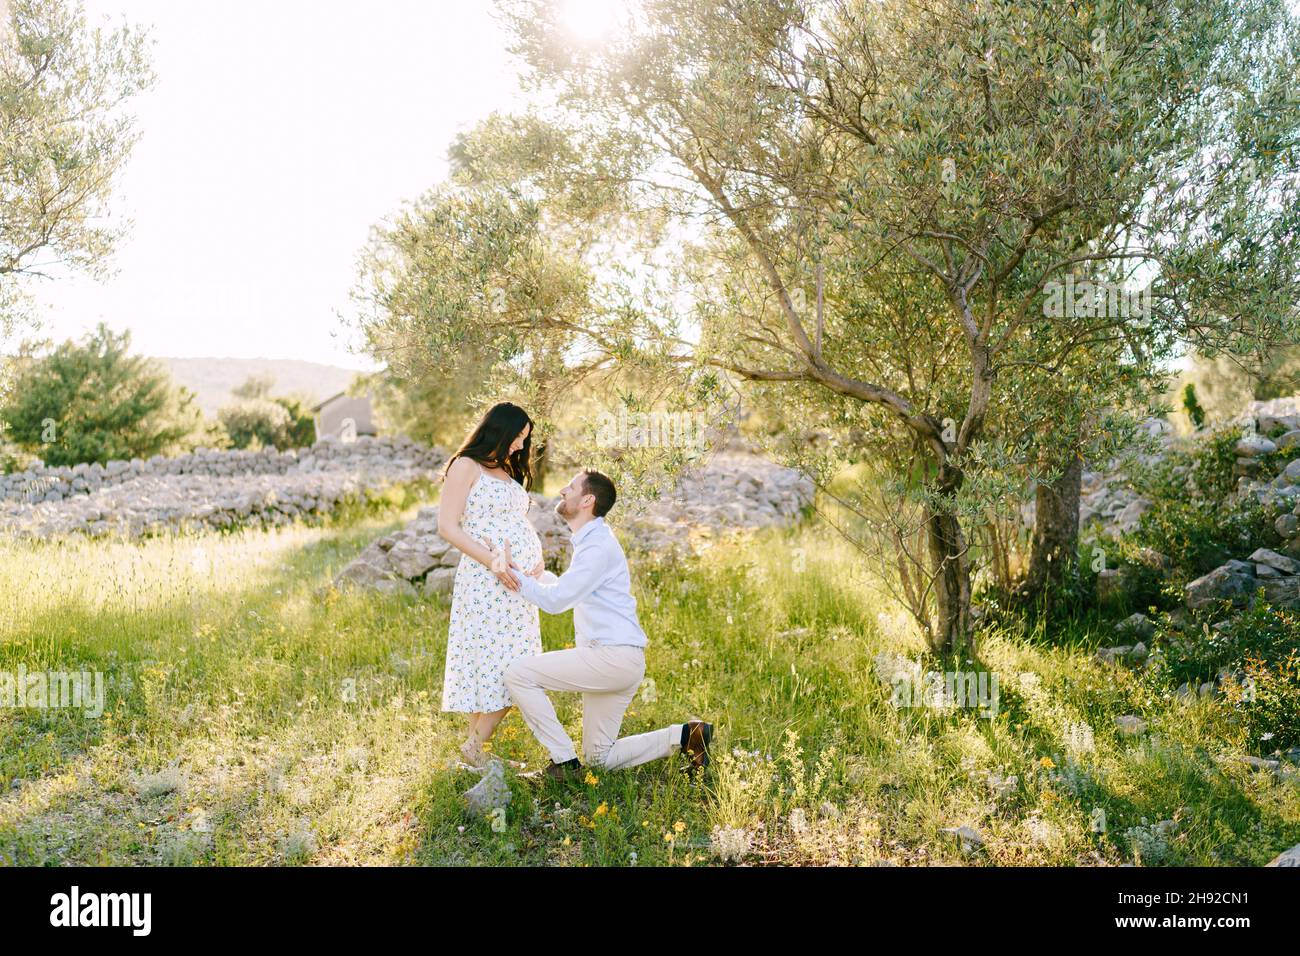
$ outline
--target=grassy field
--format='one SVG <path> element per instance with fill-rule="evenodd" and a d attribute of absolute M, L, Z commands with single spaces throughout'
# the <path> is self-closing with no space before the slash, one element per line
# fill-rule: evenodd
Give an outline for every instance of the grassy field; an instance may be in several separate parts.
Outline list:
<path fill-rule="evenodd" d="M 476 779 L 449 764 L 462 734 L 461 717 L 439 713 L 447 608 L 436 601 L 339 593 L 327 586 L 335 570 L 374 537 L 410 514 L 340 526 L 116 543 L 0 544 L 0 671 L 101 670 L 108 679 L 106 711 L 96 720 L 72 710 L 0 709 L 0 862 L 26 864 L 270 864 L 701 865 L 722 863 L 729 852 L 747 864 L 960 865 L 1260 864 L 1300 840 L 1300 787 L 1231 760 L 1243 743 L 1227 709 L 1212 701 L 1184 703 L 1139 676 L 1093 663 L 1091 650 L 1114 641 L 1107 624 L 1060 634 L 998 632 L 987 637 L 977 664 L 999 675 L 999 709 L 991 719 L 972 709 L 895 708 L 877 672 L 877 654 L 918 657 L 920 646 L 896 611 L 875 596 L 851 551 L 818 524 L 715 546 L 694 566 L 634 567 L 649 647 L 646 685 L 628 712 L 623 731 L 638 732 L 700 714 L 719 726 L 713 773 L 693 785 L 668 761 L 617 772 L 596 771 L 577 784 L 535 786 L 516 778 L 504 829 L 465 811 L 459 795 Z M 514 712 L 498 732 L 496 750 L 537 768 L 546 758 Z M 548 649 L 572 642 L 570 617 L 543 618 Z M 1134 739 L 1117 734 L 1115 716 L 1141 715 L 1149 730 Z M 578 739 L 578 699 L 560 694 L 560 715 Z M 964 824 L 978 829 L 983 845 L 964 845 L 943 831 Z"/>

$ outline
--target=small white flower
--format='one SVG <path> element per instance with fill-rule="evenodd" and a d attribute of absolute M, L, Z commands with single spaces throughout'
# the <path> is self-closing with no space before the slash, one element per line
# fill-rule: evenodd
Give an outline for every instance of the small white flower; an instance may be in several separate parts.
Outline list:
<path fill-rule="evenodd" d="M 723 828 L 715 826 L 711 833 L 710 846 L 712 851 L 724 861 L 733 862 L 743 859 L 750 851 L 752 837 L 745 828 Z"/>

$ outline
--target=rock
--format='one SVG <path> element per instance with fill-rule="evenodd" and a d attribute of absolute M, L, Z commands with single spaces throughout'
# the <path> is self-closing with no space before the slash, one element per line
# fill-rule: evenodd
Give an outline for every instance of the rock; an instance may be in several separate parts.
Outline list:
<path fill-rule="evenodd" d="M 953 838 L 957 842 L 963 853 L 970 853 L 984 845 L 984 837 L 977 829 L 967 824 L 956 827 L 942 828 L 940 832 Z"/>
<path fill-rule="evenodd" d="M 1296 459 L 1287 464 L 1282 474 L 1287 480 L 1293 483 L 1300 481 L 1300 459 Z"/>
<path fill-rule="evenodd" d="M 1145 639 L 1151 638 L 1155 633 L 1155 624 L 1143 613 L 1137 612 L 1117 624 L 1115 629 L 1119 632 L 1138 636 Z"/>
<path fill-rule="evenodd" d="M 1284 575 L 1291 575 L 1300 574 L 1300 562 L 1294 559 L 1265 548 L 1260 548 L 1251 554 L 1248 560 L 1257 564 L 1262 564 L 1272 567 Z"/>
<path fill-rule="evenodd" d="M 1141 517 L 1152 507 L 1151 503 L 1145 499 L 1140 498 L 1130 502 L 1115 516 L 1114 524 L 1120 531 L 1126 533 L 1132 531 L 1137 527 Z"/>
<path fill-rule="evenodd" d="M 1265 866 L 1269 867 L 1300 867 L 1300 844 L 1297 845 L 1281 853 Z"/>
<path fill-rule="evenodd" d="M 387 594 L 397 594 L 409 597 L 415 597 L 419 593 L 409 581 L 399 578 L 377 581 L 371 588 L 376 591 Z"/>
<path fill-rule="evenodd" d="M 1277 444 L 1260 434 L 1244 435 L 1236 444 L 1234 450 L 1237 455 L 1243 458 L 1254 458 L 1269 454 L 1277 450 Z"/>
<path fill-rule="evenodd" d="M 513 796 L 505 779 L 503 762 L 498 759 L 490 759 L 487 768 L 479 782 L 463 794 L 464 799 L 472 812 L 484 814 L 489 813 L 493 810 L 506 808 Z"/>
<path fill-rule="evenodd" d="M 1265 600 L 1274 606 L 1286 608 L 1300 608 L 1300 577 L 1281 577 L 1272 579 L 1266 578 L 1259 582 L 1263 586 Z"/>
<path fill-rule="evenodd" d="M 1289 450 L 1300 445 L 1300 429 L 1293 429 L 1280 436 L 1276 441 L 1277 447 L 1282 450 Z"/>
<path fill-rule="evenodd" d="M 1147 722 L 1141 718 L 1134 715 L 1124 715 L 1115 718 L 1116 727 L 1123 736 L 1136 736 L 1144 733 L 1147 727 Z"/>
<path fill-rule="evenodd" d="M 439 595 L 445 596 L 452 593 L 456 571 L 456 568 L 435 568 L 429 572 L 424 581 L 424 594 L 428 596 Z"/>
<path fill-rule="evenodd" d="M 1265 770 L 1271 772 L 1276 772 L 1280 765 L 1279 761 L 1267 759 L 1249 755 L 1241 757 L 1242 762 L 1257 770 Z"/>
<path fill-rule="evenodd" d="M 1116 663 L 1118 659 L 1127 657 L 1132 652 L 1132 646 L 1126 645 L 1098 649 L 1095 654 L 1096 659 L 1102 663 L 1111 664 Z"/>
<path fill-rule="evenodd" d="M 391 579 L 391 575 L 385 570 L 365 561 L 359 559 L 349 564 L 336 578 L 336 584 L 341 585 L 350 584 L 365 587 L 374 587 L 383 581 Z"/>
<path fill-rule="evenodd" d="M 1295 537 L 1300 529 L 1300 519 L 1293 514 L 1287 513 L 1279 516 L 1274 522 L 1274 526 L 1279 535 L 1288 539 Z"/>
<path fill-rule="evenodd" d="M 408 580 L 418 578 L 422 576 L 437 564 L 437 559 L 423 549 L 411 545 L 405 542 L 399 542 L 388 552 L 387 556 L 389 565 L 398 576 Z"/>
<path fill-rule="evenodd" d="M 1189 609 L 1195 610 L 1210 606 L 1221 600 L 1231 600 L 1235 603 L 1244 603 L 1253 591 L 1256 581 L 1251 564 L 1239 561 L 1230 561 L 1187 584 L 1185 588 L 1186 604 Z"/>

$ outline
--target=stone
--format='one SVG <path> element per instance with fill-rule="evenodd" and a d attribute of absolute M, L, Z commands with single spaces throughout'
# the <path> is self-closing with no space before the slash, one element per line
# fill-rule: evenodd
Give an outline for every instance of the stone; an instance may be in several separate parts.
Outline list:
<path fill-rule="evenodd" d="M 1300 867 L 1300 844 L 1297 845 L 1281 853 L 1266 865 L 1268 867 Z"/>
<path fill-rule="evenodd" d="M 943 828 L 939 831 L 951 837 L 957 842 L 963 853 L 970 853 L 984 845 L 984 836 L 975 828 L 967 824 L 955 827 Z"/>
<path fill-rule="evenodd" d="M 1155 635 L 1155 625 L 1144 613 L 1136 612 L 1117 624 L 1115 629 L 1122 633 L 1136 635 L 1143 638 L 1149 638 Z"/>
<path fill-rule="evenodd" d="M 1261 582 L 1264 592 L 1265 600 L 1274 606 L 1286 608 L 1300 608 L 1300 577 L 1287 576 L 1274 579 L 1265 579 Z"/>
<path fill-rule="evenodd" d="M 387 552 L 387 559 L 390 566 L 397 575 L 408 580 L 421 577 L 438 563 L 436 558 L 423 549 L 411 545 L 405 542 L 400 542 Z"/>
<path fill-rule="evenodd" d="M 1231 600 L 1235 603 L 1245 603 L 1254 589 L 1256 580 L 1252 565 L 1239 561 L 1230 561 L 1185 585 L 1186 606 L 1192 610 L 1202 609 L 1222 600 Z"/>
<path fill-rule="evenodd" d="M 1282 450 L 1289 450 L 1300 445 L 1300 429 L 1293 429 L 1280 436 L 1276 441 L 1277 447 Z"/>
<path fill-rule="evenodd" d="M 1287 575 L 1300 574 L 1300 561 L 1286 556 L 1265 548 L 1260 548 L 1251 554 L 1248 560 L 1257 564 L 1262 564 L 1272 567 L 1281 573 Z"/>
<path fill-rule="evenodd" d="M 505 778 L 503 761 L 491 758 L 481 780 L 462 795 L 471 812 L 486 814 L 498 809 L 506 809 L 512 797 L 510 788 Z"/>
<path fill-rule="evenodd" d="M 1115 718 L 1116 727 L 1123 736 L 1136 736 L 1144 733 L 1147 727 L 1147 722 L 1141 718 L 1134 715 L 1122 715 Z"/>
<path fill-rule="evenodd" d="M 438 595 L 443 596 L 451 594 L 453 590 L 456 568 L 435 568 L 428 573 L 424 581 L 423 591 L 426 596 Z"/>
<path fill-rule="evenodd" d="M 1249 755 L 1241 757 L 1242 762 L 1257 770 L 1265 770 L 1271 772 L 1276 772 L 1280 765 L 1279 761 Z"/>
<path fill-rule="evenodd" d="M 1277 450 L 1277 444 L 1260 434 L 1244 435 L 1236 444 L 1234 448 L 1236 455 L 1243 458 L 1254 458 L 1269 454 Z"/>
<path fill-rule="evenodd" d="M 1274 526 L 1279 535 L 1287 539 L 1294 538 L 1300 530 L 1300 519 L 1293 514 L 1287 513 L 1279 516 L 1274 522 Z"/>
<path fill-rule="evenodd" d="M 1126 645 L 1098 649 L 1095 654 L 1096 659 L 1101 663 L 1112 664 L 1117 663 L 1118 659 L 1128 657 L 1132 650 L 1132 646 Z"/>
<path fill-rule="evenodd" d="M 415 597 L 418 593 L 415 588 L 409 581 L 399 578 L 379 580 L 371 588 L 377 592 L 387 594 L 396 594 L 409 597 Z"/>

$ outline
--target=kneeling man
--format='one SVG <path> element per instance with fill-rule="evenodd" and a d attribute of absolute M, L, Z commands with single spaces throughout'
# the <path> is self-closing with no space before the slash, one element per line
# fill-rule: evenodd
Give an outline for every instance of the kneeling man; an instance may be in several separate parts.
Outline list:
<path fill-rule="evenodd" d="M 693 719 L 644 734 L 617 738 L 623 716 L 643 680 L 647 639 L 639 623 L 624 550 L 603 519 L 616 501 L 613 481 L 597 471 L 585 469 L 562 490 L 556 510 L 572 531 L 573 558 L 567 571 L 559 577 L 539 566 L 526 575 L 513 570 L 521 595 L 547 613 L 558 614 L 574 608 L 575 647 L 515 660 L 505 671 L 505 683 L 525 722 L 552 757 L 545 776 L 564 780 L 581 767 L 572 742 L 557 717 L 547 690 L 583 693 L 583 753 L 585 762 L 610 769 L 634 766 L 681 751 L 690 757 L 690 772 L 706 767 L 713 726 Z M 509 564 L 508 544 L 500 559 Z"/>

